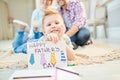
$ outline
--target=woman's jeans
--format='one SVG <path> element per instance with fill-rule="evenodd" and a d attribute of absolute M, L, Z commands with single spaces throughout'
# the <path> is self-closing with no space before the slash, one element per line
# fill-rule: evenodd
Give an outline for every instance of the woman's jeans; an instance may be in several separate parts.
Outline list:
<path fill-rule="evenodd" d="M 83 45 L 87 44 L 87 42 L 90 38 L 90 33 L 88 29 L 84 27 L 80 28 L 79 30 L 75 35 L 70 38 L 72 42 L 76 43 L 78 46 L 85 46 Z"/>
<path fill-rule="evenodd" d="M 18 31 L 18 32 L 17 36 L 15 40 L 12 44 L 13 48 L 15 53 L 25 53 L 26 55 L 27 51 L 27 41 L 36 41 L 44 34 L 41 32 L 34 32 L 34 38 L 33 39 L 29 39 L 28 36 L 28 34 L 24 34 L 24 31 Z"/>

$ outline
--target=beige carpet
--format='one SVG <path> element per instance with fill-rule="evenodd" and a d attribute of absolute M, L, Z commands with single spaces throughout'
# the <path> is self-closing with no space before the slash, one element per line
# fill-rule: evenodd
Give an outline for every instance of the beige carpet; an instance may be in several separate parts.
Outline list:
<path fill-rule="evenodd" d="M 107 61 L 110 61 L 120 59 L 120 48 L 113 47 L 102 43 L 95 42 L 91 45 L 88 45 L 84 47 L 79 47 L 76 51 L 75 49 L 76 55 L 75 53 L 76 57 L 75 61 L 68 61 L 68 64 L 84 65 L 98 64 L 99 62 L 99 64 L 103 63 Z M 26 68 L 27 66 L 27 55 L 25 54 L 14 54 L 12 50 L 13 49 L 9 47 L 9 49 L 4 50 L 0 50 L 0 55 L 1 53 L 0 60 L 0 69 L 6 68 L 10 68 L 14 69 L 19 68 Z"/>
<path fill-rule="evenodd" d="M 86 46 L 81 48 L 80 46 L 79 49 L 76 50 L 76 57 L 75 61 L 71 61 L 67 62 L 70 64 L 74 63 L 78 65 L 85 65 L 96 64 L 100 63 L 100 64 L 105 62 L 108 61 L 116 60 L 120 59 L 120 48 L 109 46 L 111 45 L 107 45 L 102 43 L 94 42 L 94 44 Z"/>

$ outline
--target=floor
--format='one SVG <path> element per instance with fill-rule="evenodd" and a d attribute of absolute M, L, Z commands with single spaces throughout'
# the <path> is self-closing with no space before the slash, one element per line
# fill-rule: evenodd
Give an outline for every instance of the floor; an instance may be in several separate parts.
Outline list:
<path fill-rule="evenodd" d="M 105 64 L 100 64 L 86 65 L 74 66 L 73 69 L 78 72 L 82 75 L 81 78 L 81 80 L 120 80 L 120 60 L 116 60 L 114 61 L 110 61 L 103 63 Z M 14 71 L 14 69 L 0 69 L 0 80 L 8 80 L 8 79 Z M 98 39 L 94 40 L 97 41 L 101 42 L 106 43 L 113 46 L 120 47 L 120 40 L 103 39 L 102 39 Z M 0 41 L 0 49 L 4 49 L 3 45 L 4 47 L 5 43 L 6 45 L 10 45 L 12 41 L 10 40 L 8 41 Z"/>
<path fill-rule="evenodd" d="M 79 71 L 82 76 L 81 80 L 120 80 L 120 68 L 119 70 L 120 66 L 120 60 L 116 60 L 118 61 L 113 61 L 107 62 L 103 64 L 88 65 L 87 66 L 83 65 L 78 67 L 74 67 L 74 70 L 78 71 L 78 73 Z"/>
<path fill-rule="evenodd" d="M 119 47 L 120 47 L 120 39 L 106 39 L 102 38 L 104 39 L 99 38 L 95 40 L 101 42 L 102 42 L 112 46 Z"/>
<path fill-rule="evenodd" d="M 74 70 L 80 73 L 81 77 L 81 80 L 120 80 L 120 68 L 119 70 L 120 66 L 120 60 L 116 60 L 118 61 L 113 61 L 107 62 L 103 64 L 88 65 L 84 65 L 78 66 L 73 67 Z M 10 76 L 14 71 L 15 70 L 7 69 L 0 69 L 0 80 L 8 80 L 8 79 Z"/>

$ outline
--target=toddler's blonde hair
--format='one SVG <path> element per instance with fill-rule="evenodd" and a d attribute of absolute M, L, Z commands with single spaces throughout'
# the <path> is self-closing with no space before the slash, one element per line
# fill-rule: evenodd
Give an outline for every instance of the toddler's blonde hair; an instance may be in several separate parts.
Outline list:
<path fill-rule="evenodd" d="M 61 16 L 59 13 L 58 11 L 52 9 L 48 9 L 44 11 L 44 15 L 42 21 L 42 25 L 45 25 L 44 24 L 45 17 L 51 15 L 56 14 Z M 63 17 L 61 17 L 61 18 L 62 18 Z M 43 27 L 44 27 L 45 26 L 43 26 Z"/>

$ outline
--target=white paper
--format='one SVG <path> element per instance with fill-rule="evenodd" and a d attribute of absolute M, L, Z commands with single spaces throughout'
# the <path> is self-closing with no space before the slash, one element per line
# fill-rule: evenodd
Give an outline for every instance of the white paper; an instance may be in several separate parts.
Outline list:
<path fill-rule="evenodd" d="M 47 69 L 37 70 L 33 69 L 35 70 L 28 69 L 24 69 L 26 70 L 16 70 L 12 75 L 9 80 L 13 80 L 14 77 L 20 77 L 33 76 L 44 76 L 49 75 L 53 76 L 54 74 L 54 69 Z M 24 80 L 49 80 L 51 78 L 28 78 L 26 79 L 21 79 Z"/>
<path fill-rule="evenodd" d="M 52 69 L 48 69 L 36 70 L 27 69 L 23 70 L 16 70 L 9 79 L 9 80 L 13 80 L 13 77 L 19 77 L 32 76 L 42 76 L 49 75 L 53 76 L 53 78 L 49 77 L 51 78 L 34 78 L 20 79 L 18 80 L 55 80 L 56 72 L 55 73 L 55 68 L 50 68 Z M 57 73 L 57 80 L 79 80 L 82 78 L 80 76 L 70 73 L 60 70 L 58 70 Z M 72 68 L 68 67 L 65 67 L 67 68 L 63 68 L 70 71 L 74 71 L 75 72 Z"/>
<path fill-rule="evenodd" d="M 67 61 L 66 50 L 66 46 L 64 42 L 62 41 L 60 41 L 57 43 L 56 44 L 48 41 L 40 41 L 38 42 L 29 42 L 27 43 L 28 57 L 28 68 L 31 69 L 39 69 L 52 68 L 57 66 L 62 67 L 66 67 L 67 65 Z"/>

